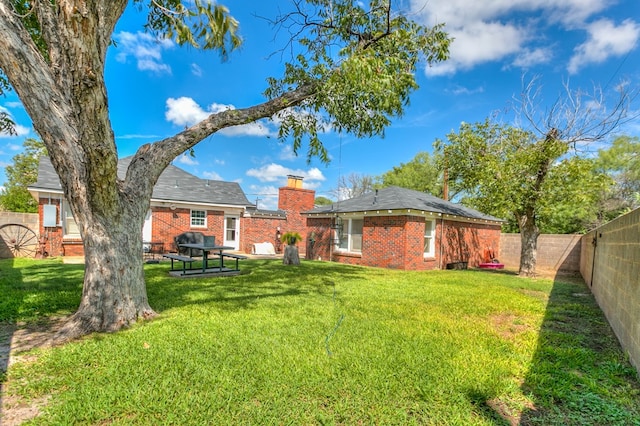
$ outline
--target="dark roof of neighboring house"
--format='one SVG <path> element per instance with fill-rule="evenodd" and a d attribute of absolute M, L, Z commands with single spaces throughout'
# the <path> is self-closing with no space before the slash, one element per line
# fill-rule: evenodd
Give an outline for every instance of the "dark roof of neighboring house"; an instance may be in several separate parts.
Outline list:
<path fill-rule="evenodd" d="M 438 198 L 429 194 L 395 186 L 389 186 L 354 198 L 338 202 L 331 205 L 317 207 L 312 210 L 305 212 L 305 214 L 321 214 L 363 212 L 383 210 L 406 210 L 430 212 L 467 218 L 502 222 L 503 220 L 480 212 L 470 208 Z"/>
<path fill-rule="evenodd" d="M 153 190 L 152 199 L 156 200 L 205 204 L 244 206 L 254 206 L 248 200 L 238 183 L 202 179 L 170 164 L 161 174 Z M 29 186 L 29 190 L 61 192 L 62 188 L 58 177 L 48 157 L 41 157 L 39 165 L 37 182 Z M 123 179 L 132 157 L 126 157 L 118 160 L 118 177 Z"/>
<path fill-rule="evenodd" d="M 286 218 L 286 212 L 282 210 L 275 210 L 257 209 L 250 207 L 245 211 L 249 216 L 258 217 L 263 217 L 282 218 Z"/>

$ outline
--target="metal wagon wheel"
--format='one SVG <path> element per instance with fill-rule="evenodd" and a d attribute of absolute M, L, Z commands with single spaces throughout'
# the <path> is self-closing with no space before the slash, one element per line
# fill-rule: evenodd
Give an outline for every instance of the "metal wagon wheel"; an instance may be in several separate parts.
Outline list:
<path fill-rule="evenodd" d="M 37 250 L 39 241 L 35 232 L 24 225 L 18 224 L 7 224 L 0 226 L 0 258 L 25 257 L 34 257 Z"/>

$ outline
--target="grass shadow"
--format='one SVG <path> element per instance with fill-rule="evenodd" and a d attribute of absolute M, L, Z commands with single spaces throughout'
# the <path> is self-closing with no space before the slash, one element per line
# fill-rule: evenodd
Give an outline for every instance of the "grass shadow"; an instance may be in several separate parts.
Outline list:
<path fill-rule="evenodd" d="M 148 295 L 151 306 L 158 312 L 187 305 L 199 304 L 204 305 L 214 302 L 222 309 L 231 310 L 248 309 L 257 298 L 267 298 L 293 296 L 309 294 L 330 294 L 333 290 L 333 283 L 346 279 L 358 279 L 367 280 L 366 274 L 371 272 L 360 267 L 334 264 L 327 262 L 304 261 L 299 265 L 283 265 L 282 260 L 272 259 L 252 260 L 243 260 L 241 275 L 222 277 L 192 277 L 184 278 L 168 276 L 168 264 L 147 265 L 145 269 Z"/>
<path fill-rule="evenodd" d="M 536 349 L 522 387 L 523 392 L 534 403 L 521 414 L 519 425 L 591 424 L 596 425 L 640 425 L 640 406 L 638 399 L 640 388 L 636 371 L 630 363 L 598 305 L 581 277 L 574 275 L 556 275 L 549 297 L 539 335 Z M 636 398 L 628 398 L 634 394 Z"/>

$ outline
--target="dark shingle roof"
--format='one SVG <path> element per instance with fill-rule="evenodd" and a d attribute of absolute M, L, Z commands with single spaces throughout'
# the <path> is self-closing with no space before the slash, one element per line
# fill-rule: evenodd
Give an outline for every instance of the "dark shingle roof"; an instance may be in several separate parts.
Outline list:
<path fill-rule="evenodd" d="M 152 199 L 166 201 L 242 206 L 252 206 L 253 204 L 249 202 L 238 183 L 201 179 L 173 165 L 169 165 L 160 176 L 153 190 Z M 30 190 L 41 191 L 62 191 L 61 185 L 58 177 L 48 157 L 41 157 L 39 166 L 37 183 L 29 186 Z M 132 157 L 126 157 L 119 160 L 118 165 L 118 176 L 123 179 Z"/>
<path fill-rule="evenodd" d="M 438 198 L 426 193 L 395 186 L 390 186 L 350 199 L 329 205 L 319 207 L 304 213 L 311 214 L 323 214 L 360 212 L 384 210 L 394 210 L 403 209 L 417 211 L 423 211 L 457 216 L 467 218 L 494 221 L 502 221 L 502 220 L 467 207 Z"/>

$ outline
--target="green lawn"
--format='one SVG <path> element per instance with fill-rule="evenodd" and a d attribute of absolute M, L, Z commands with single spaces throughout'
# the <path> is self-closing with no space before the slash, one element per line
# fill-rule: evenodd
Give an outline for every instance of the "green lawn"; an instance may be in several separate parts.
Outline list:
<path fill-rule="evenodd" d="M 357 267 L 321 262 L 304 262 L 299 266 L 284 266 L 277 260 L 243 260 L 243 276 L 183 279 L 168 277 L 168 264 L 145 265 L 150 302 L 159 314 L 158 318 L 118 333 L 95 335 L 58 348 L 37 350 L 27 360 L 13 365 L 2 379 L 8 395 L 36 401 L 50 395 L 42 415 L 27 424 L 201 425 L 252 424 L 313 425 L 317 424 L 522 425 L 640 425 L 640 388 L 635 370 L 630 365 L 585 285 L 574 280 L 532 280 L 490 271 L 452 271 L 410 272 Z M 36 321 L 44 317 L 71 313 L 79 303 L 83 265 L 64 265 L 55 259 L 43 261 L 0 261 L 0 321 Z"/>

